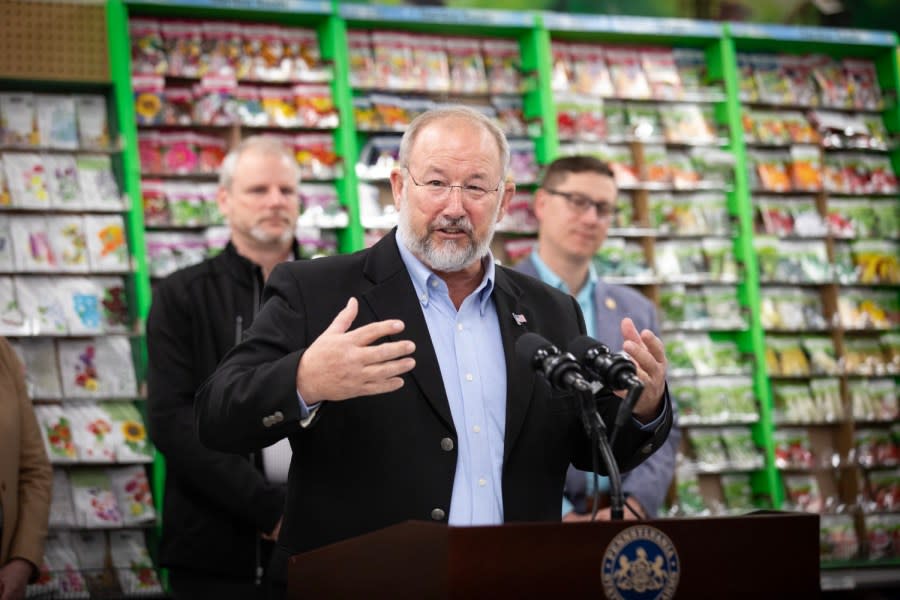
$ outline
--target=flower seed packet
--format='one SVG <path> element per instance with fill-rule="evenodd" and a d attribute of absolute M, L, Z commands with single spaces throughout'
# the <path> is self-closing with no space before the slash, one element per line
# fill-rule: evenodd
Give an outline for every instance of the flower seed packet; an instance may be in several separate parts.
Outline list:
<path fill-rule="evenodd" d="M 107 416 L 96 404 L 90 403 L 70 405 L 66 407 L 68 414 L 72 415 L 74 439 L 80 462 L 87 463 L 110 463 L 115 461 L 115 448 L 116 444 L 111 420 Z"/>
<path fill-rule="evenodd" d="M 107 210 L 115 210 L 124 208 L 124 203 L 112 167 L 111 156 L 102 154 L 81 154 L 76 157 L 79 184 L 84 205 L 88 208 Z"/>
<path fill-rule="evenodd" d="M 87 582 L 81 572 L 81 565 L 70 533 L 57 531 L 49 534 L 45 548 L 45 560 L 49 577 L 49 583 L 52 590 L 51 595 L 75 599 L 90 598 L 90 593 Z M 31 590 L 29 589 L 29 597 L 31 597 Z M 76 523 L 71 523 L 72 527 Z"/>
<path fill-rule="evenodd" d="M 125 282 L 122 277 L 91 277 L 92 282 L 99 287 L 101 327 L 105 333 L 126 333 L 130 325 L 130 317 Z"/>
<path fill-rule="evenodd" d="M 13 244 L 11 228 L 16 221 L 12 218 L 6 215 L 0 215 L 0 272 L 13 272 L 15 269 L 15 264 L 13 252 Z"/>
<path fill-rule="evenodd" d="M 71 486 L 66 469 L 53 468 L 53 476 L 51 502 L 49 525 L 51 528 L 60 527 L 74 527 L 76 522 L 73 503 L 71 493 Z"/>
<path fill-rule="evenodd" d="M 82 148 L 110 148 L 110 136 L 107 118 L 106 99 L 101 95 L 74 95 L 77 120 L 79 142 Z"/>
<path fill-rule="evenodd" d="M 78 175 L 77 163 L 74 155 L 57 155 L 45 154 L 42 159 L 47 173 L 47 180 L 50 202 L 54 208 L 65 209 L 78 209 L 83 207 Z"/>
<path fill-rule="evenodd" d="M 59 280 L 57 284 L 64 301 L 64 307 L 69 333 L 75 335 L 87 335 L 104 333 L 104 326 L 102 302 L 103 290 L 94 279 L 83 277 L 72 277 Z"/>
<path fill-rule="evenodd" d="M 73 425 L 71 417 L 65 409 L 58 405 L 39 405 L 34 407 L 35 415 L 39 425 L 47 454 L 52 464 L 60 464 L 77 462 L 78 458 L 73 431 Z"/>
<path fill-rule="evenodd" d="M 75 102 L 71 96 L 57 95 L 36 95 L 35 99 L 40 145 L 44 147 L 67 149 L 78 149 L 78 143 Z"/>
<path fill-rule="evenodd" d="M 0 335 L 28 335 L 28 324 L 24 314 L 20 308 L 13 277 L 0 277 Z"/>
<path fill-rule="evenodd" d="M 132 359 L 131 347 L 128 338 L 121 336 L 110 336 L 85 340 L 58 340 L 60 371 L 63 384 L 63 392 L 66 398 L 134 398 L 138 393 Z"/>
<path fill-rule="evenodd" d="M 51 204 L 49 177 L 40 154 L 34 153 L 6 153 L 1 156 L 7 185 L 9 189 L 11 204 L 18 207 L 29 208 L 48 208 Z"/>
<path fill-rule="evenodd" d="M 38 339 L 24 339 L 18 340 L 13 343 L 14 348 L 25 367 L 26 390 L 32 399 L 62 399 L 62 390 L 55 343 L 52 339 L 40 338 Z"/>
<path fill-rule="evenodd" d="M 7 146 L 39 146 L 39 141 L 36 124 L 36 116 L 34 95 L 30 93 L 1 93 L 0 98 L 0 144 Z"/>
<path fill-rule="evenodd" d="M 118 462 L 125 463 L 137 462 L 142 463 L 153 462 L 153 449 L 148 437 L 142 416 L 133 403 L 125 402 L 104 402 L 101 408 L 105 411 L 112 422 L 117 442 L 116 454 Z"/>
<path fill-rule="evenodd" d="M 31 216 L 27 217 L 16 217 L 11 228 L 16 271 L 23 272 L 45 272 L 55 270 L 57 266 L 57 261 L 51 243 L 46 219 L 42 216 Z"/>
<path fill-rule="evenodd" d="M 116 576 L 123 593 L 127 596 L 144 596 L 161 594 L 163 590 L 148 552 L 142 531 L 132 530 L 110 531 L 110 549 Z"/>
<path fill-rule="evenodd" d="M 80 527 L 91 528 L 118 527 L 122 526 L 123 520 L 121 511 L 112 488 L 112 484 L 106 471 L 100 468 L 74 470 L 70 471 L 70 478 L 77 522 Z"/>
<path fill-rule="evenodd" d="M 51 244 L 52 253 L 56 259 L 58 269 L 67 272 L 87 272 L 89 269 L 88 252 L 84 228 L 84 221 L 81 215 L 48 216 L 46 220 L 48 234 Z"/>
<path fill-rule="evenodd" d="M 120 272 L 129 270 L 129 256 L 125 230 L 124 221 L 121 215 L 95 215 L 85 217 L 85 225 L 91 270 L 95 272 Z"/>
<path fill-rule="evenodd" d="M 17 277 L 16 282 L 16 293 L 18 301 L 27 321 L 31 335 L 64 335 L 68 333 L 68 325 L 66 315 L 65 296 L 53 279 L 45 277 Z"/>
<path fill-rule="evenodd" d="M 156 518 L 149 482 L 147 478 L 145 467 L 141 465 L 131 465 L 133 466 L 118 467 L 109 469 L 110 478 L 120 507 L 123 513 L 123 520 L 126 526 L 154 522 Z"/>

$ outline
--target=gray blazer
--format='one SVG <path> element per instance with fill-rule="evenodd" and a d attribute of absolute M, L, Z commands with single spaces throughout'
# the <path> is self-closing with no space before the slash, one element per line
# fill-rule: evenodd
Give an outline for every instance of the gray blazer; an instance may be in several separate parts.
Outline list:
<path fill-rule="evenodd" d="M 595 322 L 597 329 L 596 339 L 610 347 L 613 352 L 621 351 L 624 340 L 620 328 L 621 319 L 630 316 L 638 330 L 648 329 L 659 335 L 658 321 L 655 306 L 643 295 L 630 287 L 606 283 L 601 279 L 596 285 L 594 302 L 596 307 Z M 674 473 L 675 459 L 680 440 L 680 431 L 674 423 L 666 442 L 643 463 L 623 475 L 623 486 L 625 494 L 637 498 L 649 517 L 655 517 L 662 505 Z M 567 474 L 565 495 L 580 513 L 585 511 L 585 474 L 570 466 Z M 530 255 L 513 267 L 519 272 L 541 279 Z M 669 393 L 675 408 L 675 400 Z"/>

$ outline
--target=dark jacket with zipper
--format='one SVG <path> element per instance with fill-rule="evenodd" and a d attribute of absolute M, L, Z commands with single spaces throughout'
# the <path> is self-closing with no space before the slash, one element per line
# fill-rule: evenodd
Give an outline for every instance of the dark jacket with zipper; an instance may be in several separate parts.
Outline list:
<path fill-rule="evenodd" d="M 218 256 L 176 272 L 156 284 L 147 325 L 148 363 L 148 424 L 151 439 L 166 460 L 166 479 L 159 560 L 162 567 L 179 568 L 251 579 L 256 577 L 258 566 L 265 564 L 259 554 L 259 532 L 271 532 L 284 511 L 285 486 L 269 484 L 262 473 L 260 454 L 234 454 L 212 451 L 200 443 L 194 425 L 194 394 L 227 352 L 235 345 L 258 311 L 264 282 L 261 268 L 238 254 L 231 242 Z"/>

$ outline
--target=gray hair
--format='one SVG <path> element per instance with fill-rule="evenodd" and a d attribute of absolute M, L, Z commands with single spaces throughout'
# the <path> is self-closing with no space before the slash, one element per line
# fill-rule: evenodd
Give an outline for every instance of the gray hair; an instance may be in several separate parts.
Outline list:
<path fill-rule="evenodd" d="M 408 168 L 410 153 L 418 135 L 425 127 L 437 121 L 449 119 L 461 119 L 481 126 L 492 135 L 497 144 L 501 159 L 502 173 L 501 181 L 505 181 L 510 164 L 510 151 L 509 144 L 504 133 L 496 123 L 484 114 L 474 109 L 464 105 L 456 105 L 428 110 L 414 119 L 406 129 L 401 140 L 398 159 L 399 167 Z"/>
<path fill-rule="evenodd" d="M 243 140 L 227 154 L 221 165 L 219 173 L 219 184 L 222 188 L 229 189 L 232 183 L 235 170 L 239 159 L 246 151 L 254 151 L 265 154 L 286 158 L 293 167 L 297 176 L 297 182 L 300 183 L 300 171 L 294 155 L 279 138 L 271 135 L 256 135 L 248 137 Z"/>

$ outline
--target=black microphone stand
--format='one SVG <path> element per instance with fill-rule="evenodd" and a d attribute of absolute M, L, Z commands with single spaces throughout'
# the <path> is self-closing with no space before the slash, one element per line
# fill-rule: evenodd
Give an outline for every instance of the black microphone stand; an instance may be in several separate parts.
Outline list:
<path fill-rule="evenodd" d="M 602 418 L 596 409 L 593 390 L 579 388 L 577 392 L 581 401 L 582 413 L 582 422 L 586 432 L 591 439 L 592 453 L 592 463 L 594 479 L 594 497 L 592 517 L 595 521 L 599 505 L 598 499 L 599 493 L 597 482 L 599 469 L 598 452 L 607 470 L 610 486 L 611 520 L 624 520 L 624 495 L 621 482 L 621 477 L 607 434 L 606 426 Z"/>

